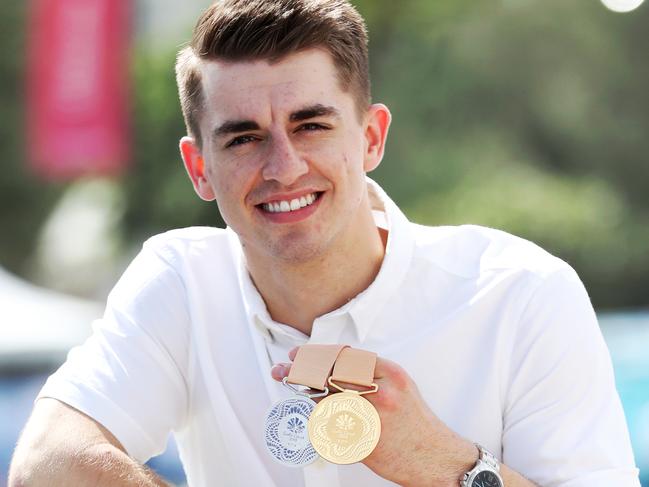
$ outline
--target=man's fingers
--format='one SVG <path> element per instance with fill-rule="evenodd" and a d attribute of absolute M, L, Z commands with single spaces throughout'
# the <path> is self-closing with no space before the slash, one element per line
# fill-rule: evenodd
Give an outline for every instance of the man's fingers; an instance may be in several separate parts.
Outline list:
<path fill-rule="evenodd" d="M 290 350 L 288 355 L 290 360 L 294 362 L 298 349 L 299 351 L 299 347 L 294 347 L 294 348 Z"/>
<path fill-rule="evenodd" d="M 406 370 L 396 363 L 388 359 L 377 357 L 375 369 L 374 379 L 380 383 L 388 382 L 393 386 L 399 389 L 403 389 L 407 388 L 411 380 Z"/>
<path fill-rule="evenodd" d="M 377 357 L 374 376 L 375 381 L 387 378 L 395 379 L 399 382 L 404 382 L 407 375 L 403 368 L 393 361 L 383 358 Z M 276 364 L 271 371 L 271 373 L 274 379 L 280 381 L 286 376 L 288 376 L 290 369 L 290 364 Z M 299 347 L 295 347 L 288 352 L 289 360 L 294 361 Z"/>
<path fill-rule="evenodd" d="M 272 378 L 278 381 L 282 381 L 284 377 L 287 377 L 290 371 L 291 364 L 281 363 L 273 366 L 271 370 L 271 374 Z"/>
<path fill-rule="evenodd" d="M 381 358 L 382 357 L 377 357 L 376 362 L 374 376 L 375 379 L 381 379 L 390 374 L 389 373 L 391 363 L 389 360 Z"/>
<path fill-rule="evenodd" d="M 374 378 L 377 379 L 389 378 L 395 375 L 398 375 L 404 372 L 401 366 L 394 362 L 385 358 L 377 357 L 375 368 Z"/>

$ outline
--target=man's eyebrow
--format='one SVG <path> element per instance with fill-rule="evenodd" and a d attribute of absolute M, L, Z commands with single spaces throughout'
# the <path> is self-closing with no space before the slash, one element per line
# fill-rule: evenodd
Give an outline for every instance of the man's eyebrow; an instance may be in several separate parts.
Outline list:
<path fill-rule="evenodd" d="M 219 137 L 230 134 L 243 132 L 251 130 L 259 130 L 259 125 L 255 122 L 251 120 L 231 120 L 225 122 L 213 130 L 213 135 L 218 138 Z"/>
<path fill-rule="evenodd" d="M 331 106 L 327 106 L 320 104 L 317 104 L 308 106 L 291 113 L 289 119 L 292 122 L 297 122 L 313 118 L 327 116 L 339 118 L 340 114 L 339 110 Z"/>
<path fill-rule="evenodd" d="M 326 116 L 339 118 L 341 113 L 335 107 L 318 104 L 309 106 L 305 107 L 291 113 L 288 119 L 292 122 L 297 122 L 313 118 Z M 229 120 L 220 125 L 213 130 L 213 134 L 216 138 L 231 134 L 260 129 L 258 123 L 252 120 Z"/>

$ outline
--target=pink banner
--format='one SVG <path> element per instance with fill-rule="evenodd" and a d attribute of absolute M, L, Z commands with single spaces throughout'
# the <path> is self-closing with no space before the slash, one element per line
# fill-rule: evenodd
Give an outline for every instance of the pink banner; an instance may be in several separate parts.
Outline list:
<path fill-rule="evenodd" d="M 28 26 L 29 45 L 28 60 L 28 148 L 32 165 L 38 174 L 48 179 L 69 179 L 89 174 L 117 174 L 125 168 L 129 158 L 128 115 L 128 50 L 130 37 L 129 0 L 32 0 L 30 22 Z"/>

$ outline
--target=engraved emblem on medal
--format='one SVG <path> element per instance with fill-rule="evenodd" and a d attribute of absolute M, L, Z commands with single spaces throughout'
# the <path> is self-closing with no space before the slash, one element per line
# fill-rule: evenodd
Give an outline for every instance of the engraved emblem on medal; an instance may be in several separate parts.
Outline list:
<path fill-rule="evenodd" d="M 284 384 L 297 394 L 293 397 L 276 402 L 267 413 L 265 427 L 265 444 L 272 457 L 284 466 L 295 467 L 301 467 L 309 464 L 316 460 L 318 456 L 309 439 L 307 426 L 309 417 L 317 404 L 310 397 L 320 397 L 329 392 L 323 393 L 309 394 L 292 387 L 285 379 Z"/>
<path fill-rule="evenodd" d="M 379 441 L 381 430 L 380 418 L 374 406 L 357 392 L 349 390 L 343 390 L 343 392 L 331 395 L 319 402 L 311 414 L 308 424 L 309 437 L 314 448 L 320 456 L 333 463 L 340 464 L 349 464 L 361 461 L 373 451 Z M 366 392 L 376 392 L 376 389 Z M 337 386 L 330 381 L 330 385 Z"/>

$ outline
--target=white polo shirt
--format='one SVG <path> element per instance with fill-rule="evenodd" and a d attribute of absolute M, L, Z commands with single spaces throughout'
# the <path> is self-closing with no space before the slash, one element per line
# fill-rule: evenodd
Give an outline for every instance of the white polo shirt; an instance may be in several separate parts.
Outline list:
<path fill-rule="evenodd" d="M 288 349 L 303 343 L 340 343 L 371 350 L 402 365 L 413 378 L 432 410 L 455 432 L 486 447 L 509 466 L 543 487 L 640 487 L 624 417 L 615 387 L 610 358 L 587 294 L 577 275 L 568 265 L 533 244 L 500 231 L 474 226 L 431 228 L 412 224 L 374 182 L 368 182 L 378 224 L 387 226 L 389 234 L 385 258 L 373 284 L 346 305 L 314 320 L 311 338 L 272 320 L 246 270 L 239 241 L 232 231 L 213 228 L 186 228 L 151 237 L 111 292 L 104 317 L 93 324 L 94 333 L 85 344 L 70 351 L 67 362 L 48 380 L 38 397 L 54 397 L 86 413 L 112 431 L 133 458 L 143 462 L 164 450 L 169 431 L 174 433 L 190 486 L 278 486 L 378 487 L 392 485 L 361 464 L 335 466 L 322 461 L 301 470 L 277 464 L 266 452 L 263 437 L 265 413 L 274 401 L 291 394 L 269 376 L 272 363 L 287 361 Z"/>

